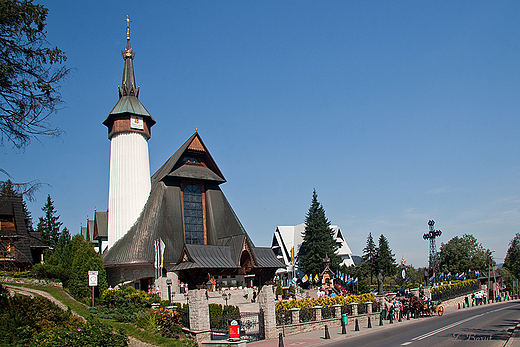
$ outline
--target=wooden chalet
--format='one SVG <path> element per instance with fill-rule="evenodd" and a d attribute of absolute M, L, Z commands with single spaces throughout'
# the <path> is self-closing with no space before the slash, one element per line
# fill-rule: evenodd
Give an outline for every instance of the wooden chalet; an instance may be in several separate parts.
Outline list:
<path fill-rule="evenodd" d="M 23 209 L 23 201 L 21 196 L 0 196 L 0 269 L 7 271 L 24 270 L 29 268 L 34 264 L 39 263 L 43 261 L 43 250 L 49 248 L 47 244 L 41 240 L 38 232 L 29 232 L 26 227 L 27 217 Z"/>

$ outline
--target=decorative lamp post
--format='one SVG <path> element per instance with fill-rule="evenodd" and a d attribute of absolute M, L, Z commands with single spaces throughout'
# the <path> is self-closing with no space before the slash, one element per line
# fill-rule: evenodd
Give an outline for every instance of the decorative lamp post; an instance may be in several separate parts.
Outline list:
<path fill-rule="evenodd" d="M 168 296 L 169 306 L 171 306 L 172 305 L 171 290 L 172 281 L 169 277 L 166 281 L 167 286 L 168 290 Z"/>
<path fill-rule="evenodd" d="M 423 237 L 424 240 L 429 240 L 430 242 L 429 253 L 429 275 L 430 277 L 434 275 L 435 267 L 435 259 L 436 247 L 435 238 L 441 235 L 443 231 L 439 230 L 434 230 L 434 224 L 435 224 L 434 220 L 429 220 L 428 224 L 429 228 L 429 232 L 424 234 Z"/>

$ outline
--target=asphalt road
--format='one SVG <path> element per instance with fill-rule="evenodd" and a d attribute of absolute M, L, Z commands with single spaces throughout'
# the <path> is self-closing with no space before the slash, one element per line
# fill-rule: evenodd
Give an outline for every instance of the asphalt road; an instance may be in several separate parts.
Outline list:
<path fill-rule="evenodd" d="M 394 327 L 358 336 L 352 336 L 325 344 L 329 346 L 382 346 L 386 347 L 395 346 L 457 346 L 469 344 L 473 346 L 503 346 L 509 337 L 509 333 L 520 321 L 520 301 L 510 301 L 493 305 L 481 306 L 463 310 L 447 312 L 442 317 L 422 318 L 412 324 L 398 324 Z"/>

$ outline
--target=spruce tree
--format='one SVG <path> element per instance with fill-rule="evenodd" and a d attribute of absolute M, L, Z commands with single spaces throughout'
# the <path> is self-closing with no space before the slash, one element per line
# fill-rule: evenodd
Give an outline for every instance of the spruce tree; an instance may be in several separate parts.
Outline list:
<path fill-rule="evenodd" d="M 396 274 L 397 269 L 397 265 L 395 259 L 395 255 L 391 251 L 387 238 L 382 234 L 381 234 L 378 241 L 379 243 L 378 245 L 376 259 L 377 271 L 383 270 L 383 278 L 386 276 L 391 276 Z"/>
<path fill-rule="evenodd" d="M 326 217 L 324 208 L 318 201 L 316 190 L 313 190 L 313 195 L 310 207 L 305 220 L 305 230 L 303 236 L 303 241 L 299 255 L 299 267 L 308 275 L 321 273 L 324 269 L 324 265 L 323 261 L 326 255 L 330 258 L 330 262 L 329 266 L 333 272 L 338 269 L 341 260 L 336 254 L 337 248 L 333 233 L 330 227 L 330 222 Z"/>
<path fill-rule="evenodd" d="M 520 233 L 517 233 L 513 239 L 510 242 L 504 262 L 504 267 L 507 268 L 516 279 L 520 278 Z"/>
<path fill-rule="evenodd" d="M 63 223 L 59 221 L 59 215 L 54 207 L 53 202 L 49 194 L 47 200 L 47 201 L 42 210 L 44 213 L 44 217 L 40 217 L 38 222 L 37 229 L 41 236 L 41 240 L 48 243 L 50 247 L 55 248 L 57 244 L 58 240 L 60 236 L 60 229 Z"/>
<path fill-rule="evenodd" d="M 377 253 L 377 248 L 372 236 L 370 232 L 367 238 L 366 246 L 363 250 L 362 262 L 363 261 L 362 267 L 365 271 L 370 277 L 370 284 L 372 284 L 372 276 L 377 272 L 376 266 L 376 262 L 375 264 Z"/>

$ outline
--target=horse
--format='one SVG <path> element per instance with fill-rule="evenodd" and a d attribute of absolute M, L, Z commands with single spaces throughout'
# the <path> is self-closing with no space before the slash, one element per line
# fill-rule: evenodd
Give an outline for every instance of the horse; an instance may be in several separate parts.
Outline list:
<path fill-rule="evenodd" d="M 411 306 L 413 312 L 417 315 L 425 314 L 427 315 L 431 315 L 430 308 L 428 304 L 422 299 L 416 296 L 412 296 L 411 300 L 410 301 L 410 308 Z"/>

